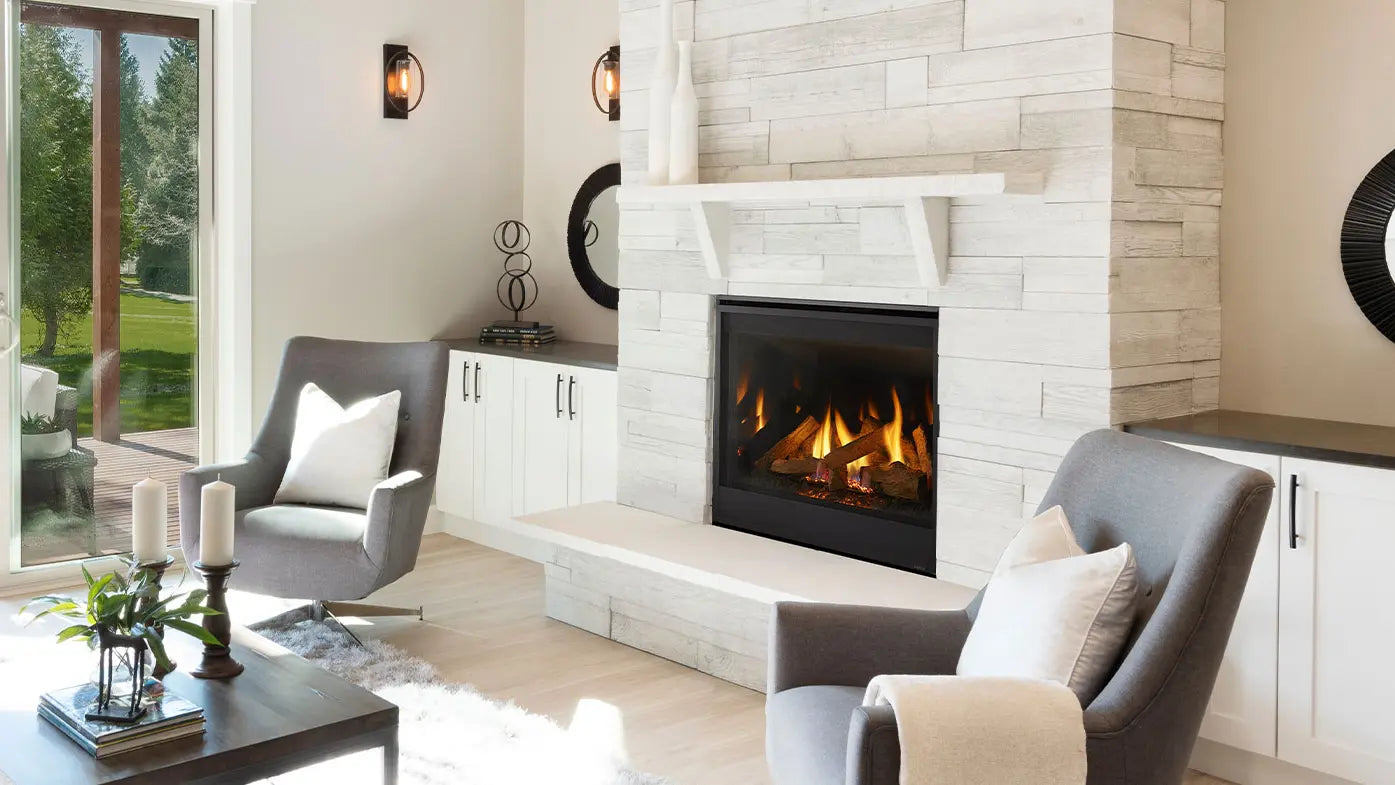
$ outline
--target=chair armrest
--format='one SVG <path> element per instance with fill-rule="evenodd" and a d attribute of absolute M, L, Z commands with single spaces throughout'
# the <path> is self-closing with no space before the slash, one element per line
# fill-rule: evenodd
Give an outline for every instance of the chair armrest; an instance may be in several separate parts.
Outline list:
<path fill-rule="evenodd" d="M 415 471 L 406 471 L 393 476 L 376 486 L 371 494 L 367 514 L 368 520 L 364 535 L 364 548 L 370 559 L 387 572 L 401 571 L 399 575 L 409 571 L 415 562 L 434 490 L 435 477 Z"/>
<path fill-rule="evenodd" d="M 280 474 L 258 456 L 250 455 L 241 460 L 219 464 L 200 466 L 185 472 L 180 478 L 180 517 L 182 526 L 192 524 L 197 530 L 201 509 L 201 495 L 203 486 L 220 480 L 235 486 L 235 507 L 240 510 L 269 505 L 273 500 L 281 479 Z"/>
<path fill-rule="evenodd" d="M 847 785 L 898 785 L 901 753 L 896 717 L 890 705 L 877 706 L 861 706 L 853 710 L 849 732 L 846 779 Z"/>
<path fill-rule="evenodd" d="M 932 769 L 945 782 L 1031 782 L 1053 785 L 1086 783 L 1087 741 L 1082 710 L 1075 694 L 1063 685 L 1048 681 L 997 677 L 893 677 L 867 692 L 870 704 L 853 709 L 849 730 L 845 780 L 848 785 L 893 785 L 905 781 L 923 782 Z M 906 759 L 913 769 L 903 778 L 899 726 L 903 722 L 921 747 Z"/>
<path fill-rule="evenodd" d="M 235 508 L 239 510 L 270 505 L 280 482 L 280 472 L 254 453 L 239 461 L 197 467 L 181 475 L 179 487 L 179 508 L 181 543 L 186 559 L 191 562 L 196 559 L 199 551 L 202 488 L 220 479 L 235 486 Z"/>
<path fill-rule="evenodd" d="M 952 675 L 972 622 L 965 611 L 927 611 L 813 603 L 780 602 L 775 605 L 770 632 L 768 692 L 773 693 L 796 687 L 821 684 L 865 687 L 874 676 L 888 674 Z"/>

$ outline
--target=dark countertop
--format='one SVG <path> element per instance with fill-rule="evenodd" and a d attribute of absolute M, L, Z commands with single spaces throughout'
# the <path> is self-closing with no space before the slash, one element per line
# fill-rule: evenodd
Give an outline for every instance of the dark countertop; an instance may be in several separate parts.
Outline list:
<path fill-rule="evenodd" d="M 1166 441 L 1307 459 L 1395 469 L 1395 428 L 1225 410 L 1218 410 L 1193 415 L 1135 423 L 1125 426 L 1126 431 Z"/>
<path fill-rule="evenodd" d="M 618 347 L 612 345 L 565 341 L 560 341 L 538 348 L 493 344 L 481 344 L 477 338 L 441 340 L 453 350 L 539 361 L 572 366 L 614 371 L 618 368 Z"/>

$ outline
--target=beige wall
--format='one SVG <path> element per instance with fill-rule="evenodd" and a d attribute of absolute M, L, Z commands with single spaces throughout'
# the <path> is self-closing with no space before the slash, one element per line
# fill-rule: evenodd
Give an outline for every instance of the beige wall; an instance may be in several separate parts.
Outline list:
<path fill-rule="evenodd" d="M 1395 12 L 1389 0 L 1228 0 L 1228 50 L 1225 195 L 1222 224 L 1223 359 L 1221 404 L 1227 408 L 1309 417 L 1395 425 L 1395 346 L 1365 320 L 1346 288 L 1339 260 L 1340 224 L 1353 191 L 1372 166 L 1395 147 L 1395 48 L 1390 41 Z"/>
<path fill-rule="evenodd" d="M 272 391 L 284 339 L 297 333 L 372 340 L 412 340 L 471 334 L 485 319 L 495 318 L 493 285 L 497 258 L 490 239 L 494 225 L 522 210 L 521 4 L 508 0 L 260 0 L 254 10 L 253 139 L 253 362 L 255 411 L 258 418 Z M 425 62 L 428 90 L 420 109 L 407 122 L 381 118 L 381 46 L 388 42 L 408 44 Z"/>
<path fill-rule="evenodd" d="M 619 12 L 616 0 L 526 0 L 524 43 L 524 125 L 523 218 L 533 235 L 534 274 L 540 286 L 540 296 L 530 318 L 556 324 L 559 335 L 567 339 L 612 344 L 617 340 L 616 313 L 594 303 L 579 287 L 571 269 L 566 244 L 566 223 L 576 191 L 596 168 L 619 160 L 618 123 L 612 123 L 595 109 L 586 83 L 595 59 L 607 48 L 619 42 Z M 496 254 L 492 259 L 502 265 L 502 258 Z"/>

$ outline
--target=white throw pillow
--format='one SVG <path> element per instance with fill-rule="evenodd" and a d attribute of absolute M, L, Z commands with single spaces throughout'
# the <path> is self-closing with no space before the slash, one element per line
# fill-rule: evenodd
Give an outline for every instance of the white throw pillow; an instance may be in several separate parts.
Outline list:
<path fill-rule="evenodd" d="M 289 463 L 275 498 L 276 503 L 301 503 L 367 509 L 373 488 L 388 478 L 396 434 L 401 392 L 395 391 L 350 405 L 347 410 L 312 382 L 302 389 L 298 407 Z"/>
<path fill-rule="evenodd" d="M 56 409 L 57 389 L 59 385 L 59 375 L 51 370 L 29 365 L 21 365 L 21 389 L 22 415 L 42 415 L 48 417 L 55 417 Z"/>
<path fill-rule="evenodd" d="M 960 658 L 957 673 L 962 676 L 1011 677 L 1053 680 L 1072 689 L 1086 706 L 1100 692 L 1127 641 L 1135 617 L 1138 587 L 1137 564 L 1128 543 L 1100 553 L 1085 554 L 1078 544 L 1060 508 L 1051 509 L 1026 526 L 1009 547 L 991 579 Z"/>
<path fill-rule="evenodd" d="M 1037 516 L 1022 528 L 1008 546 L 995 569 L 995 576 L 1011 568 L 1053 560 L 1085 555 L 1085 551 L 1079 546 L 1062 507 L 1058 505 Z"/>

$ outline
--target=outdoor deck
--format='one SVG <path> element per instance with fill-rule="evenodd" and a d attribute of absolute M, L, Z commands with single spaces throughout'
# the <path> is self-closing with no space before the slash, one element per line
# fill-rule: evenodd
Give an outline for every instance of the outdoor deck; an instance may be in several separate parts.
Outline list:
<path fill-rule="evenodd" d="M 105 443 L 89 438 L 79 440 L 80 446 L 93 452 L 97 460 L 95 472 L 94 503 L 96 518 L 96 548 L 100 554 L 126 553 L 131 548 L 131 490 L 133 485 L 148 477 L 163 481 L 169 488 L 169 541 L 176 547 L 179 539 L 178 504 L 179 476 L 198 462 L 198 431 L 192 428 L 123 435 L 118 443 Z M 25 531 L 21 538 L 22 562 L 27 565 L 89 557 L 89 532 L 85 528 L 69 527 L 59 530 L 35 532 Z"/>

